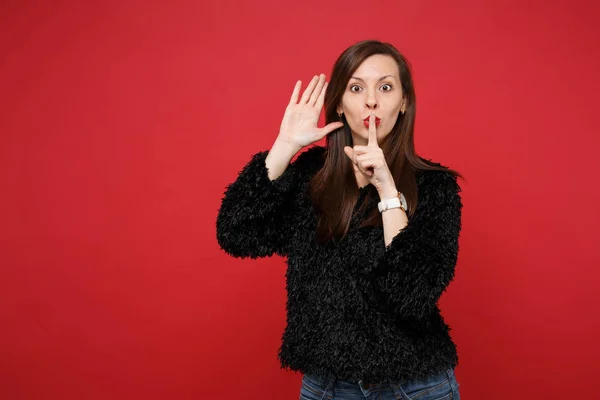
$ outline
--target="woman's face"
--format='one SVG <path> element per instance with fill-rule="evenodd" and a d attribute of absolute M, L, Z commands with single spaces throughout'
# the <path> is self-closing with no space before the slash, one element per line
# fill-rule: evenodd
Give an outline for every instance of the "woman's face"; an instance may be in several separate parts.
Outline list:
<path fill-rule="evenodd" d="M 400 111 L 404 112 L 405 108 L 398 67 L 395 61 L 391 56 L 377 54 L 365 59 L 352 76 L 346 87 L 340 104 L 337 108 L 338 114 L 343 112 L 352 131 L 354 145 L 366 145 L 368 141 L 368 120 L 370 115 L 373 111 L 379 120 L 376 130 L 379 144 L 390 133 L 396 122 Z"/>

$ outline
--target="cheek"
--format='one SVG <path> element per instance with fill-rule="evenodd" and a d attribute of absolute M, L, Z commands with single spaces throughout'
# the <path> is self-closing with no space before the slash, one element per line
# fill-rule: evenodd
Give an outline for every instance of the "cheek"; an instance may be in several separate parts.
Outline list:
<path fill-rule="evenodd" d="M 345 116 L 346 114 L 346 119 L 351 128 L 355 131 L 360 128 L 365 126 L 362 123 L 361 113 L 361 109 L 351 102 L 347 102 L 344 104 Z"/>
<path fill-rule="evenodd" d="M 382 127 L 383 129 L 381 133 L 382 137 L 386 136 L 391 133 L 392 130 L 397 122 L 398 118 L 397 115 L 391 114 L 387 119 L 386 124 Z"/>
<path fill-rule="evenodd" d="M 394 115 L 391 115 L 387 122 L 390 130 L 396 123 L 398 119 L 398 115 L 396 114 L 392 114 Z"/>
<path fill-rule="evenodd" d="M 364 123 L 363 125 L 362 121 L 357 121 L 358 118 L 349 118 L 348 121 L 348 125 L 349 125 L 352 132 L 357 133 L 362 132 L 365 128 Z"/>
<path fill-rule="evenodd" d="M 355 98 L 359 96 L 356 96 L 352 98 L 344 98 L 342 102 L 343 108 L 346 114 L 350 116 L 351 115 L 356 115 L 360 107 L 359 108 L 360 104 L 356 101 L 358 100 Z"/>

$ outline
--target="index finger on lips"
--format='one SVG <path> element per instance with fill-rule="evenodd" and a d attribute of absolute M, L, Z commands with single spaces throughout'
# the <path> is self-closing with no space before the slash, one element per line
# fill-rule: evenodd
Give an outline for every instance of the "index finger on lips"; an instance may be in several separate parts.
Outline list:
<path fill-rule="evenodd" d="M 370 146 L 374 146 L 378 147 L 377 137 L 376 132 L 376 126 L 375 115 L 373 112 L 370 116 L 369 121 L 369 130 L 368 145 Z"/>

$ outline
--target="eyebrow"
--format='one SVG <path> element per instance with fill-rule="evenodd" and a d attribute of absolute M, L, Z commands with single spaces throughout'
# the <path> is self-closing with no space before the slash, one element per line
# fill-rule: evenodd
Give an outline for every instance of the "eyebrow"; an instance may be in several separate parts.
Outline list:
<path fill-rule="evenodd" d="M 389 77 L 396 78 L 392 75 L 386 75 L 382 77 L 377 81 L 380 81 L 385 79 Z M 359 80 L 364 82 L 364 80 L 363 79 L 358 77 L 352 76 L 351 79 L 354 79 Z"/>

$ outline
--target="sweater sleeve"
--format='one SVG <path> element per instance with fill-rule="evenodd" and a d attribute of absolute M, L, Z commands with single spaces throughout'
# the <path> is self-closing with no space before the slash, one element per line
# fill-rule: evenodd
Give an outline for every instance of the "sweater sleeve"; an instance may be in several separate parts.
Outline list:
<path fill-rule="evenodd" d="M 296 160 L 289 165 L 280 177 L 274 180 L 269 179 L 265 161 L 269 151 L 264 151 L 254 154 L 238 175 L 237 179 L 227 187 L 217 216 L 216 227 L 217 240 L 221 248 L 231 256 L 243 258 L 247 257 L 254 258 L 271 256 L 275 253 L 282 256 L 288 255 L 288 240 L 290 236 L 293 212 L 292 207 L 294 194 L 299 182 L 302 166 L 307 163 L 309 154 L 313 152 L 309 149 L 298 156 Z"/>
<path fill-rule="evenodd" d="M 408 225 L 383 249 L 383 254 L 370 270 L 365 271 L 368 284 L 369 296 L 389 314 L 402 318 L 423 318 L 433 312 L 440 297 L 454 277 L 459 247 L 458 241 L 461 228 L 461 215 L 462 203 L 459 193 L 461 189 L 455 176 L 447 172 L 439 171 L 426 171 L 424 190 L 419 193 L 419 200 L 415 213 L 409 220 Z"/>

